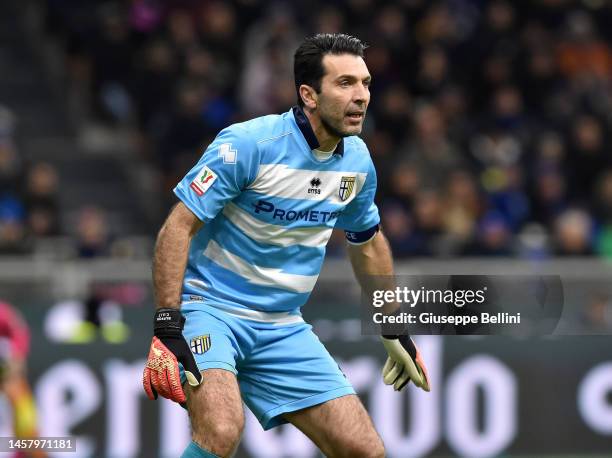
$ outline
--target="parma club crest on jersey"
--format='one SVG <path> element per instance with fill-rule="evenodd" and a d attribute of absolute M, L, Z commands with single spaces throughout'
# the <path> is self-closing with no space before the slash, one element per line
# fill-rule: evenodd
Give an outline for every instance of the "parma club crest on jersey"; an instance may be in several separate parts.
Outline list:
<path fill-rule="evenodd" d="M 215 173 L 209 168 L 205 166 L 191 183 L 189 186 L 198 196 L 202 196 L 213 184 L 217 177 Z"/>
<path fill-rule="evenodd" d="M 211 346 L 211 342 L 210 335 L 203 335 L 198 337 L 191 339 L 190 343 L 190 347 L 193 354 L 200 355 L 204 353 L 209 350 Z"/>
<path fill-rule="evenodd" d="M 346 201 L 352 194 L 354 189 L 355 181 L 355 177 L 351 177 L 343 176 L 341 179 L 339 190 L 339 197 L 341 201 Z"/>

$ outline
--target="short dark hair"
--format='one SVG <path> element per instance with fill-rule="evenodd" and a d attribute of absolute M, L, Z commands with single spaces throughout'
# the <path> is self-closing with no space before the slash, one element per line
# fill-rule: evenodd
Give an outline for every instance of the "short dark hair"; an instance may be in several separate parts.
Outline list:
<path fill-rule="evenodd" d="M 299 92 L 300 85 L 305 84 L 314 88 L 319 93 L 321 89 L 321 80 L 324 75 L 324 70 L 322 62 L 323 58 L 326 54 L 332 54 L 336 55 L 345 54 L 350 54 L 362 57 L 364 56 L 364 50 L 367 46 L 359 39 L 351 35 L 339 33 L 321 33 L 305 39 L 295 52 L 294 59 L 294 77 L 298 103 L 301 107 L 304 105 Z"/>

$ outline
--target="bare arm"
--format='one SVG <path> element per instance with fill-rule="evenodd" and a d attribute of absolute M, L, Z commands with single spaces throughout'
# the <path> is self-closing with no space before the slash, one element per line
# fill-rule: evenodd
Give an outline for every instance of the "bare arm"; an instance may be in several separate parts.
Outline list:
<path fill-rule="evenodd" d="M 371 297 L 374 290 L 381 290 L 386 289 L 393 290 L 395 287 L 393 262 L 391 250 L 388 241 L 380 230 L 371 240 L 363 244 L 359 245 L 348 244 L 348 251 L 350 260 L 356 277 L 364 293 Z M 391 306 L 387 309 L 386 305 L 383 309 L 385 313 L 392 313 L 397 306 Z"/>
<path fill-rule="evenodd" d="M 192 238 L 204 224 L 180 201 L 172 210 L 161 229 L 158 235 L 155 247 L 153 263 L 153 280 L 156 303 L 156 308 L 180 308 L 182 284 L 187 261 L 189 245 Z"/>
<path fill-rule="evenodd" d="M 401 390 L 411 381 L 417 386 L 428 392 L 430 391 L 430 385 L 425 364 L 416 346 L 410 337 L 403 332 L 403 324 L 396 328 L 385 328 L 381 340 L 389 356 L 383 368 L 383 380 L 385 384 L 394 386 L 394 390 Z M 350 260 L 357 278 L 365 294 L 371 297 L 374 290 L 394 290 L 396 285 L 394 277 L 393 263 L 390 245 L 380 230 L 369 242 L 361 245 L 349 245 L 348 251 Z M 383 307 L 383 314 L 392 315 L 400 310 L 398 302 L 386 303 Z"/>
<path fill-rule="evenodd" d="M 363 289 L 369 281 L 369 277 L 373 275 L 379 275 L 390 276 L 394 275 L 392 254 L 387 240 L 380 230 L 371 240 L 363 244 L 359 245 L 348 244 L 348 248 L 349 258 L 358 281 Z"/>

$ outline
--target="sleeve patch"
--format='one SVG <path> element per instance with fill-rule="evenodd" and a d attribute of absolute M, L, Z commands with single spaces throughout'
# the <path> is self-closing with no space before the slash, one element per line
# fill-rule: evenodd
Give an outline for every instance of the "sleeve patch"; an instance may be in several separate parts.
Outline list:
<path fill-rule="evenodd" d="M 189 186 L 198 196 L 202 196 L 212 185 L 215 181 L 217 177 L 215 173 L 209 168 L 206 165 L 194 179 Z"/>
<path fill-rule="evenodd" d="M 232 148 L 232 143 L 224 143 L 220 145 L 218 155 L 222 158 L 224 163 L 229 164 L 236 164 L 238 151 Z"/>

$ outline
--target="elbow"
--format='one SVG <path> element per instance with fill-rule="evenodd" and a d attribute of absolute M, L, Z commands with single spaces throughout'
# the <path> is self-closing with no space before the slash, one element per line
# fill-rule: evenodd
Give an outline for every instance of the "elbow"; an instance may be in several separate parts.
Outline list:
<path fill-rule="evenodd" d="M 169 234 L 190 239 L 200 230 L 204 223 L 196 217 L 183 203 L 178 203 L 173 209 L 161 228 L 158 235 L 158 240 L 163 237 Z"/>

